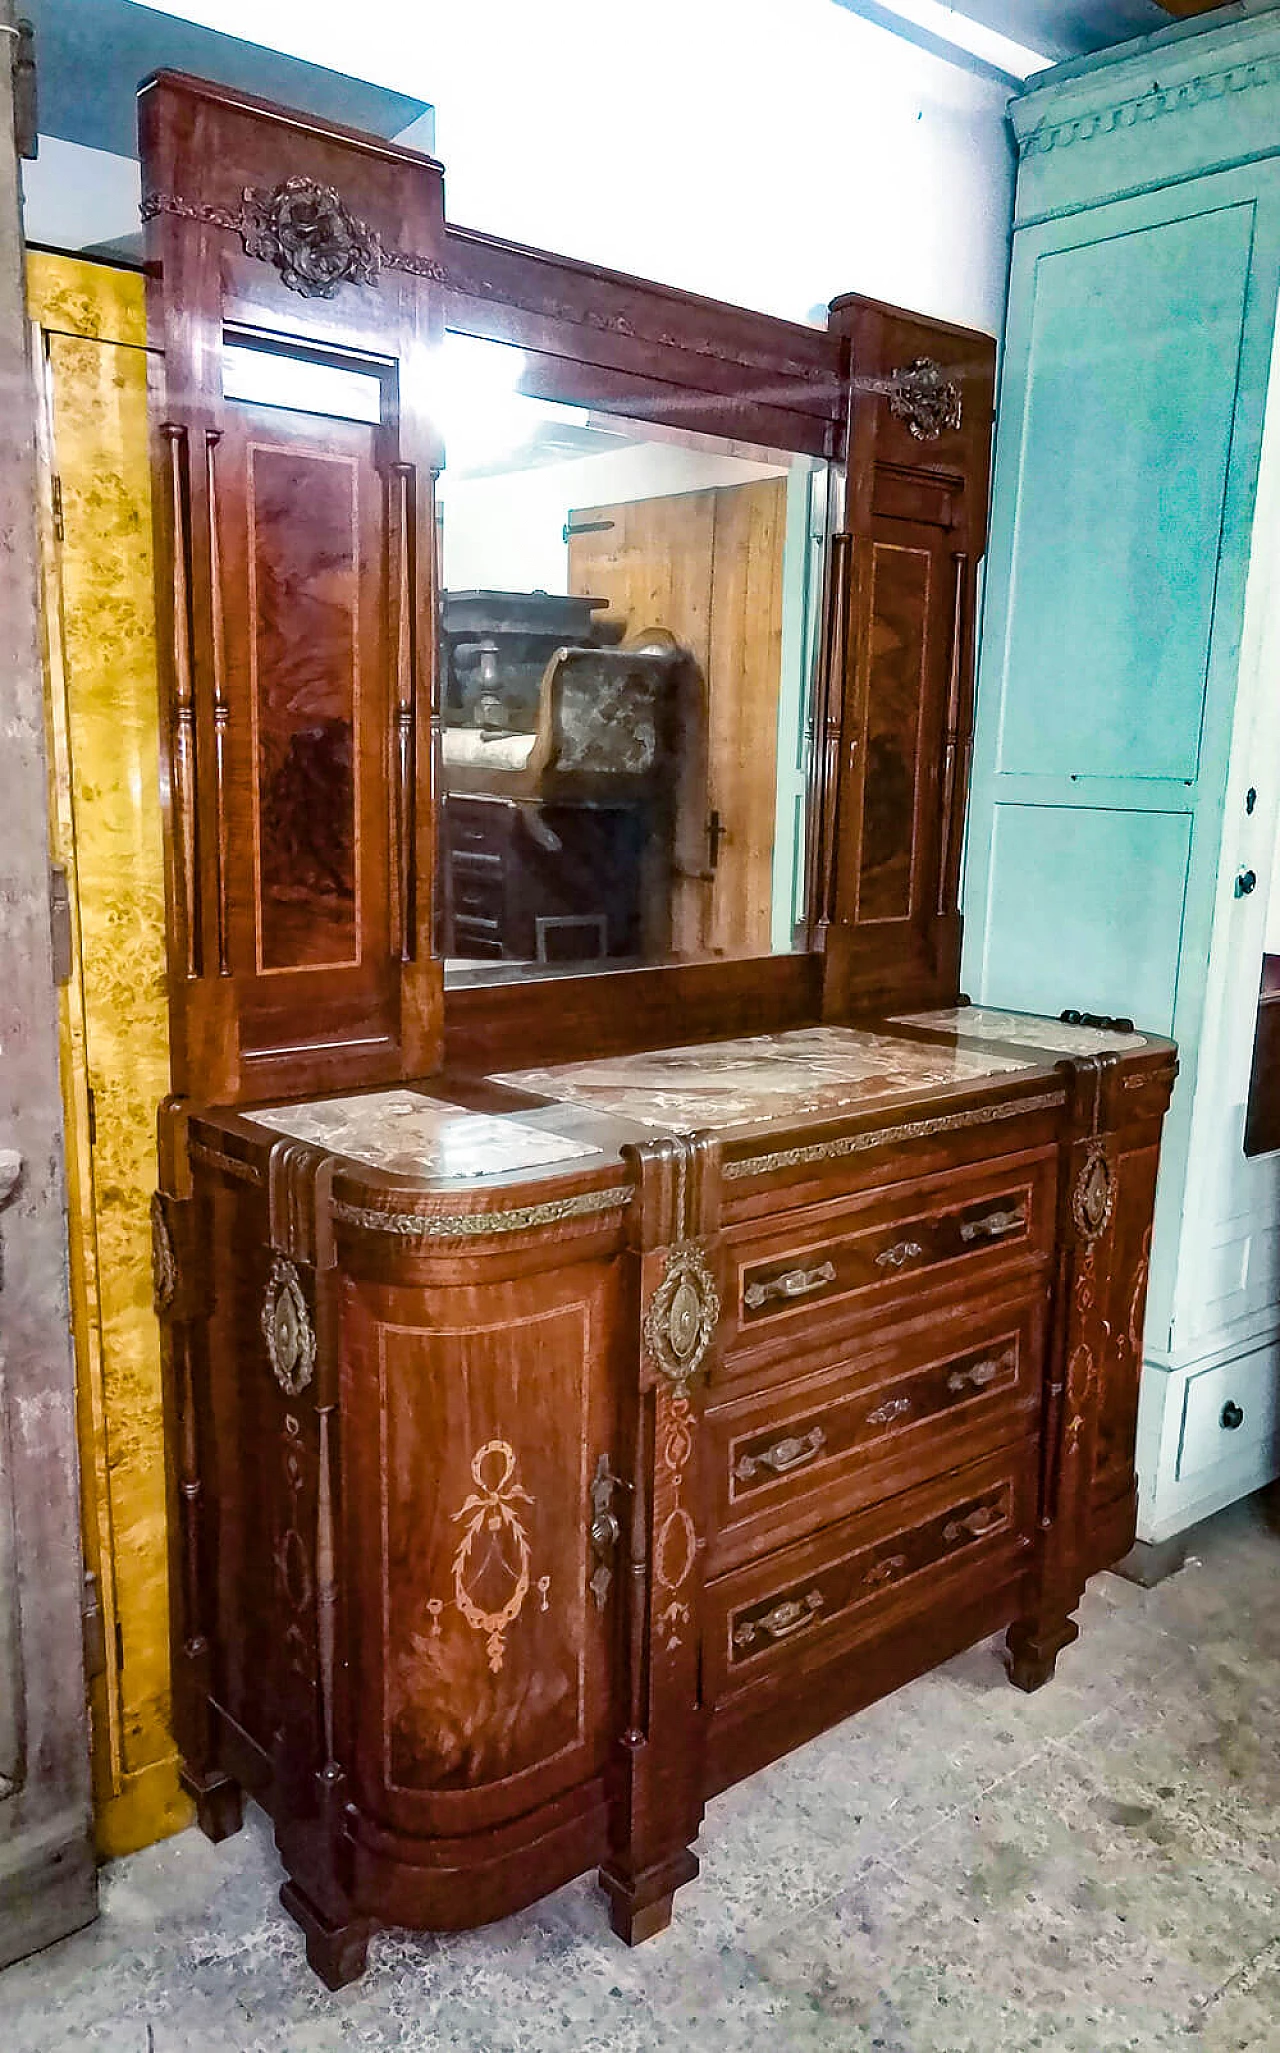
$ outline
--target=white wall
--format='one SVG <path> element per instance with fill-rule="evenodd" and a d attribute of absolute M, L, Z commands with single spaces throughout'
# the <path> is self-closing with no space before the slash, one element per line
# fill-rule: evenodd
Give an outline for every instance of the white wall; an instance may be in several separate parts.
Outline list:
<path fill-rule="evenodd" d="M 996 332 L 1001 322 L 1012 199 L 1012 157 L 1003 116 L 1006 90 L 927 54 L 826 0 L 377 0 L 286 0 L 150 0 L 170 12 L 430 99 L 437 111 L 437 151 L 445 166 L 450 220 L 803 321 L 839 292 L 853 290 Z"/>
<path fill-rule="evenodd" d="M 562 535 L 569 513 L 575 509 L 664 496 L 784 474 L 780 467 L 653 442 L 525 470 L 470 478 L 443 478 L 444 584 L 450 590 L 470 589 L 568 591 L 568 549 Z"/>

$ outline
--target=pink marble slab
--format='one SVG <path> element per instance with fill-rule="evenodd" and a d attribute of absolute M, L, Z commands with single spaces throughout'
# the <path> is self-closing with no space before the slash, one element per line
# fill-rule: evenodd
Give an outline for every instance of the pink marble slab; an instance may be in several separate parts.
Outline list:
<path fill-rule="evenodd" d="M 1109 1052 L 1130 1052 L 1147 1045 L 1143 1034 L 1073 1025 L 1044 1016 L 977 1006 L 952 1008 L 896 1017 L 894 1023 L 941 1029 L 983 1040 L 997 1040 L 1059 1053 L 1088 1055 Z"/>
<path fill-rule="evenodd" d="M 598 1155 L 601 1151 L 591 1145 L 520 1123 L 510 1118 L 474 1114 L 408 1090 L 400 1089 L 256 1111 L 244 1115 L 280 1134 L 327 1148 L 380 1170 L 428 1178 L 464 1178 L 503 1174 Z"/>
<path fill-rule="evenodd" d="M 685 1131 L 747 1124 L 772 1118 L 822 1116 L 884 1103 L 919 1092 L 1036 1066 L 1037 1057 L 933 1046 L 849 1028 L 819 1027 L 788 1032 L 503 1074 L 492 1080 L 658 1127 Z"/>

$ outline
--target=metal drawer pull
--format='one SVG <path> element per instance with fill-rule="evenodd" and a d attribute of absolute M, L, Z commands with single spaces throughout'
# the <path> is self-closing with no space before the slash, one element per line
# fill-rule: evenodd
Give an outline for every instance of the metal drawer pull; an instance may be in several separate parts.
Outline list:
<path fill-rule="evenodd" d="M 745 1621 L 736 1627 L 733 1634 L 734 1646 L 741 1648 L 750 1647 L 760 1635 L 775 1642 L 783 1640 L 811 1624 L 825 1603 L 822 1591 L 814 1588 L 802 1599 L 788 1599 L 781 1602 L 760 1618 Z"/>
<path fill-rule="evenodd" d="M 1024 1228 L 1026 1224 L 1026 1212 L 1021 1207 L 1012 1209 L 998 1209 L 977 1220 L 962 1223 L 960 1233 L 962 1241 L 968 1244 L 984 1240 L 996 1239 Z"/>
<path fill-rule="evenodd" d="M 948 1377 L 946 1386 L 949 1392 L 959 1393 L 970 1387 L 976 1390 L 984 1388 L 991 1384 L 1011 1359 L 1007 1355 L 997 1359 L 985 1358 L 965 1368 L 953 1371 Z"/>
<path fill-rule="evenodd" d="M 773 1299 L 786 1301 L 799 1298 L 836 1281 L 836 1266 L 830 1261 L 826 1261 L 810 1271 L 800 1268 L 788 1271 L 766 1282 L 751 1283 L 744 1292 L 744 1304 L 753 1311 Z"/>
<path fill-rule="evenodd" d="M 786 1436 L 758 1454 L 743 1454 L 734 1467 L 733 1474 L 738 1481 L 749 1482 L 763 1468 L 782 1475 L 813 1460 L 825 1445 L 825 1432 L 821 1426 L 815 1426 L 803 1436 Z"/>
<path fill-rule="evenodd" d="M 906 1415 L 912 1409 L 912 1401 L 909 1396 L 902 1395 L 887 1400 L 867 1415 L 866 1423 L 878 1425 L 889 1423 Z"/>
<path fill-rule="evenodd" d="M 977 1507 L 962 1517 L 949 1522 L 943 1530 L 943 1539 L 946 1544 L 951 1545 L 963 1538 L 981 1536 L 1004 1522 L 1003 1513 L 990 1505 Z"/>
<path fill-rule="evenodd" d="M 897 1243 L 878 1254 L 875 1259 L 877 1267 L 899 1269 L 907 1262 L 921 1257 L 924 1253 L 922 1245 L 912 1240 L 906 1240 Z"/>
<path fill-rule="evenodd" d="M 874 1587 L 885 1584 L 897 1577 L 908 1565 L 908 1557 L 904 1554 L 897 1554 L 881 1560 L 869 1569 L 863 1580 L 866 1585 Z"/>

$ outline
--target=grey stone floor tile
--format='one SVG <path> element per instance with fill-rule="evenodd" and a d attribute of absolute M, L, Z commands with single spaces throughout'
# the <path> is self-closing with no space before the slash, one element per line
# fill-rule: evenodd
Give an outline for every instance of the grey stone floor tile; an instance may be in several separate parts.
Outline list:
<path fill-rule="evenodd" d="M 1199 1533 L 1189 1567 L 1150 1592 L 1108 1575 L 1094 1580 L 1081 1607 L 1082 1640 L 1062 1655 L 1054 1684 L 1028 1698 L 1008 1685 L 996 1640 L 971 1650 L 711 1803 L 700 1845 L 704 1875 L 678 1895 L 673 1928 L 639 1950 L 620 1945 L 590 1877 L 491 1928 L 457 1935 L 378 1934 L 364 1981 L 334 1997 L 307 1970 L 300 1937 L 276 1900 L 280 1876 L 268 1820 L 251 1807 L 244 1833 L 215 1849 L 193 1831 L 105 1869 L 100 1923 L 0 1976 L 0 2053 L 434 2053 L 900 2053 L 1180 2053 L 1280 2053 L 1280 1521 L 1275 1503 L 1237 1508 Z"/>

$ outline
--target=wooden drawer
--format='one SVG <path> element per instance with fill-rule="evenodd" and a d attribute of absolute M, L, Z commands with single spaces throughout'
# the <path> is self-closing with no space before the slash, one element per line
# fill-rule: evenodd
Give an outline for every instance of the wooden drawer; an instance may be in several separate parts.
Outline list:
<path fill-rule="evenodd" d="M 830 1306 L 862 1304 L 881 1310 L 912 1300 L 923 1287 L 990 1280 L 1034 1256 L 1047 1255 L 1053 1243 L 1056 1150 L 1046 1150 L 1037 1155 L 950 1172 L 789 1219 L 765 1238 L 755 1229 L 749 1243 L 738 1250 L 732 1342 L 743 1346 L 811 1320 Z"/>
<path fill-rule="evenodd" d="M 795 1677 L 931 1606 L 963 1601 L 985 1577 L 1007 1574 L 1011 1564 L 1030 1544 L 1036 1509 L 1037 1441 L 1025 1439 L 980 1462 L 830 1527 L 815 1537 L 707 1583 L 704 1595 L 704 1677 L 707 1699 L 714 1705 L 791 1671 Z"/>
<path fill-rule="evenodd" d="M 746 1395 L 708 1410 L 705 1426 L 713 1507 L 710 1572 L 714 1574 L 862 1506 L 874 1504 L 1037 1430 L 1045 1320 L 1044 1294 L 992 1300 L 940 1323 L 935 1317 L 873 1336 L 808 1374 L 761 1394 Z"/>

